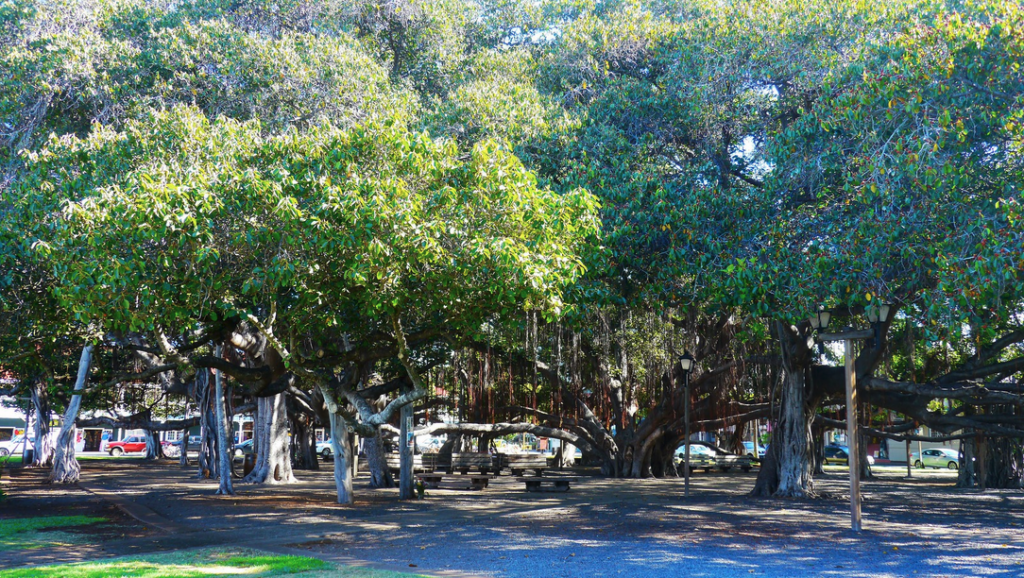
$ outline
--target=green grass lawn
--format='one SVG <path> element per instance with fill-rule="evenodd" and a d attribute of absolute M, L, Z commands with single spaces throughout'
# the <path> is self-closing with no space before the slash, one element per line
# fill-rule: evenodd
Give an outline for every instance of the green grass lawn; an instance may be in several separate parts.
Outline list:
<path fill-rule="evenodd" d="M 105 518 L 81 516 L 52 516 L 49 517 L 5 519 L 0 521 L 0 552 L 13 550 L 28 549 L 75 544 L 81 542 L 84 536 L 63 532 L 60 528 L 89 525 L 104 522 Z"/>
<path fill-rule="evenodd" d="M 229 549 L 206 549 L 112 559 L 103 561 L 56 565 L 0 571 L 0 578 L 189 578 L 221 576 L 236 576 L 257 577 L 286 575 L 304 577 L 379 578 L 412 578 L 417 575 L 350 567 L 341 567 L 310 557 L 274 554 L 255 550 L 233 548 Z"/>

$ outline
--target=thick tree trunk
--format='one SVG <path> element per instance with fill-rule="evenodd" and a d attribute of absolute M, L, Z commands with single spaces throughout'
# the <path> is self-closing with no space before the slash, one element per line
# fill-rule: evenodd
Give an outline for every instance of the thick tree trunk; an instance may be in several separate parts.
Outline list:
<path fill-rule="evenodd" d="M 34 453 L 30 467 L 51 467 L 54 459 L 54 446 L 50 431 L 51 410 L 47 385 L 47 381 L 37 381 L 31 391 L 32 402 L 35 412 Z"/>
<path fill-rule="evenodd" d="M 296 481 L 292 471 L 287 433 L 287 418 L 285 394 L 281 393 L 273 396 L 258 399 L 258 407 L 255 432 L 254 448 L 257 453 L 255 466 L 251 473 L 242 480 L 247 483 L 292 483 Z"/>
<path fill-rule="evenodd" d="M 823 474 L 825 441 L 824 437 L 825 431 L 824 426 L 812 426 L 813 442 L 812 465 L 812 470 L 814 475 L 819 475 Z"/>
<path fill-rule="evenodd" d="M 292 421 L 292 438 L 294 443 L 293 451 L 296 457 L 296 462 L 295 466 L 297 469 L 314 470 L 319 470 L 316 450 L 316 442 L 314 434 L 314 429 L 311 425 L 311 420 L 304 414 L 299 414 Z"/>
<path fill-rule="evenodd" d="M 213 393 L 210 386 L 209 370 L 201 370 L 196 378 L 196 385 L 195 402 L 200 415 L 200 444 L 197 462 L 197 478 L 202 479 L 212 479 L 218 476 L 218 466 L 219 462 L 216 429 L 216 419 L 213 413 L 212 401 Z M 225 447 L 225 451 L 231 450 Z"/>
<path fill-rule="evenodd" d="M 223 450 L 218 452 L 219 456 L 218 470 L 219 474 L 219 485 L 216 495 L 234 495 L 232 480 L 232 455 L 228 444 L 230 425 L 230 419 L 226 410 L 226 398 L 222 374 L 219 370 L 215 372 L 215 392 L 214 397 L 217 431 L 217 446 Z M 221 346 L 216 346 L 215 357 L 221 357 Z"/>
<path fill-rule="evenodd" d="M 560 469 L 569 468 L 575 465 L 575 445 L 562 441 L 560 444 L 558 449 L 555 454 L 555 468 Z"/>
<path fill-rule="evenodd" d="M 779 323 L 779 334 L 782 344 L 784 379 L 782 384 L 778 417 L 772 431 L 772 439 L 751 495 L 755 497 L 790 497 L 799 498 L 813 496 L 811 425 L 813 421 L 814 409 L 806 398 L 806 381 L 810 359 L 809 355 L 811 342 L 808 336 L 803 334 L 800 328 Z"/>
<path fill-rule="evenodd" d="M 146 430 L 145 436 L 146 438 L 146 454 L 145 459 L 150 460 L 159 459 L 163 457 L 162 445 L 158 436 L 157 433 L 152 430 Z"/>
<path fill-rule="evenodd" d="M 75 439 L 76 429 L 75 424 L 81 404 L 81 392 L 85 386 L 91 361 L 93 346 L 88 345 L 83 348 L 73 395 L 66 412 L 57 442 L 56 451 L 51 472 L 48 479 L 49 483 L 73 484 L 78 482 L 80 477 L 80 467 L 75 457 Z"/>
<path fill-rule="evenodd" d="M 413 404 L 405 404 L 400 411 L 400 474 L 399 491 L 400 499 L 415 499 L 416 495 L 414 490 L 413 473 L 413 417 L 414 411 Z"/>
<path fill-rule="evenodd" d="M 184 428 L 181 433 L 182 437 L 181 440 L 179 462 L 180 466 L 185 467 L 189 465 L 188 457 L 189 445 L 189 428 Z M 187 407 L 186 409 L 186 415 L 188 414 Z"/>
<path fill-rule="evenodd" d="M 1024 489 L 1024 450 L 1021 439 L 985 437 L 987 438 L 966 438 L 960 447 L 963 457 L 959 464 L 957 487 L 987 489 Z"/>
<path fill-rule="evenodd" d="M 353 487 L 353 479 L 351 469 L 349 465 L 352 455 L 349 432 L 344 417 L 337 413 L 330 414 L 330 436 L 332 451 L 334 458 L 334 478 L 336 486 L 338 504 L 354 504 Z"/>
<path fill-rule="evenodd" d="M 774 472 L 761 472 L 775 475 L 763 476 L 759 474 L 753 495 L 802 498 L 813 495 L 813 480 L 811 475 L 810 452 L 810 425 L 812 420 L 808 418 L 805 406 L 805 388 L 804 371 L 799 370 L 787 373 L 781 401 L 780 416 L 771 443 L 771 449 L 774 456 Z"/>
<path fill-rule="evenodd" d="M 378 430 L 375 436 L 365 438 L 364 448 L 366 455 L 367 463 L 370 475 L 370 488 L 391 488 L 395 487 L 395 481 L 390 471 L 387 467 L 386 461 L 384 455 L 384 446 L 381 432 Z"/>

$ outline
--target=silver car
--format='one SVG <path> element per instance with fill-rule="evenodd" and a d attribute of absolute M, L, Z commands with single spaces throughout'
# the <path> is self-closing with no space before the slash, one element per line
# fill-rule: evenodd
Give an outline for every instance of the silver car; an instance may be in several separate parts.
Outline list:
<path fill-rule="evenodd" d="M 932 448 L 923 450 L 919 456 L 918 452 L 914 452 L 910 455 L 915 468 L 921 468 L 931 467 L 937 469 L 944 468 L 952 470 L 957 470 L 959 466 L 959 462 L 962 456 L 957 450 L 949 448 Z"/>

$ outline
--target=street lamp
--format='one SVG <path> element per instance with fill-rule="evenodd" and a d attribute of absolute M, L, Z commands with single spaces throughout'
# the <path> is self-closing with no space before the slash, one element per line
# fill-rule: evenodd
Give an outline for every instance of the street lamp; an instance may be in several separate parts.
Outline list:
<path fill-rule="evenodd" d="M 874 334 L 872 339 L 874 348 L 880 349 L 881 345 L 881 325 L 888 321 L 891 306 L 885 303 L 881 303 L 876 307 L 868 306 L 865 311 L 866 315 L 871 326 Z"/>
<path fill-rule="evenodd" d="M 684 376 L 684 388 L 685 392 L 684 405 L 684 423 L 685 445 L 685 451 L 684 474 L 685 478 L 684 491 L 684 497 L 688 498 L 690 477 L 690 401 L 689 380 L 689 375 L 694 363 L 694 357 L 684 350 L 684 354 L 679 359 L 680 366 Z"/>
<path fill-rule="evenodd" d="M 818 331 L 823 331 L 827 329 L 831 316 L 831 312 L 822 308 L 809 318 L 810 324 L 813 330 Z M 825 351 L 825 347 L 823 341 L 818 341 L 818 348 L 819 354 L 824 355 Z"/>

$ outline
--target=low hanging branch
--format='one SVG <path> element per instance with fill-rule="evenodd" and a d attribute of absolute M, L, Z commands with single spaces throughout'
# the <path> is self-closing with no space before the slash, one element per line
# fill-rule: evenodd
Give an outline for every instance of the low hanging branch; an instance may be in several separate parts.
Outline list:
<path fill-rule="evenodd" d="M 196 426 L 200 424 L 200 416 L 176 420 L 155 421 L 147 416 L 148 411 L 128 416 L 102 416 L 85 419 L 77 419 L 75 423 L 77 427 L 82 428 L 105 426 L 110 428 L 137 429 L 156 431 L 177 431 Z M 243 414 L 253 412 L 256 408 L 256 404 L 247 404 L 233 408 L 232 415 Z"/>

